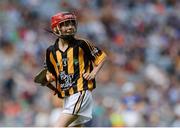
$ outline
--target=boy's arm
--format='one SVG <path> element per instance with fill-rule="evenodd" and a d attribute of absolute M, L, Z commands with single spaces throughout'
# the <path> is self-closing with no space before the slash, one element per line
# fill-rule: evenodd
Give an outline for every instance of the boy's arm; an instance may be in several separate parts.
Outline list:
<path fill-rule="evenodd" d="M 106 60 L 107 57 L 105 57 L 99 64 L 94 66 L 93 70 L 89 73 L 84 73 L 83 76 L 86 80 L 90 80 L 95 79 L 96 76 L 99 71 L 103 65 Z"/>

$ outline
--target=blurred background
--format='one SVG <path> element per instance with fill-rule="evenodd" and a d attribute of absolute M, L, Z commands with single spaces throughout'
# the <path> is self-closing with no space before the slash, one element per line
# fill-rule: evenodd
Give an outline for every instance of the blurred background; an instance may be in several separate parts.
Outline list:
<path fill-rule="evenodd" d="M 97 77 L 97 88 L 93 91 L 94 103 L 93 119 L 84 126 L 106 127 L 121 126 L 141 126 L 146 127 L 163 126 L 167 127 L 172 126 L 180 127 L 180 32 L 180 0 L 83 0 L 0 0 L 0 126 L 52 126 L 56 120 L 61 111 L 62 103 L 56 96 L 53 96 L 53 92 L 47 88 L 38 86 L 33 81 L 33 77 L 43 66 L 46 48 L 53 43 L 56 37 L 44 30 L 50 28 L 50 20 L 51 16 L 60 11 L 75 11 L 78 18 L 78 33 L 76 34 L 91 40 L 100 48 L 105 50 L 108 55 L 108 60 L 99 73 Z"/>

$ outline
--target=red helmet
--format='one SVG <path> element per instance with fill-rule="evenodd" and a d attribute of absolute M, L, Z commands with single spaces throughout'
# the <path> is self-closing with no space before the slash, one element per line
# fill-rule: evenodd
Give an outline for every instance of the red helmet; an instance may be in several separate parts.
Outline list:
<path fill-rule="evenodd" d="M 76 23 L 76 18 L 75 14 L 68 12 L 61 12 L 59 13 L 58 13 L 51 17 L 51 29 L 54 30 L 54 28 L 58 26 L 59 24 L 59 23 L 69 20 L 75 20 Z"/>

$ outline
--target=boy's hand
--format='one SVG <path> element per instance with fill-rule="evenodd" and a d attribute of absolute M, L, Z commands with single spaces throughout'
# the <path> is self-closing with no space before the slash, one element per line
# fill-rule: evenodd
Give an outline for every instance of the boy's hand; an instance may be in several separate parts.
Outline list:
<path fill-rule="evenodd" d="M 46 76 L 46 80 L 49 82 L 51 82 L 55 80 L 55 77 L 48 71 L 47 70 Z"/>
<path fill-rule="evenodd" d="M 84 79 L 89 80 L 95 79 L 96 73 L 97 72 L 93 71 L 90 73 L 83 73 L 83 75 Z"/>
<path fill-rule="evenodd" d="M 45 86 L 56 79 L 55 78 L 46 68 L 44 69 L 42 69 L 39 73 L 35 75 L 34 81 L 35 83 L 39 83 L 40 85 Z"/>

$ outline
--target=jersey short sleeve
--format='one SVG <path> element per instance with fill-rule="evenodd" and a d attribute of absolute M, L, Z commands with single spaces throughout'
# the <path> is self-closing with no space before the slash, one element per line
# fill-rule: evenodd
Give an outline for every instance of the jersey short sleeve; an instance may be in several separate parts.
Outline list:
<path fill-rule="evenodd" d="M 85 54 L 87 54 L 88 58 L 92 61 L 93 61 L 94 64 L 97 65 L 101 63 L 107 55 L 106 54 L 103 50 L 100 49 L 92 43 L 86 40 L 82 42 L 82 44 L 85 50 Z"/>

